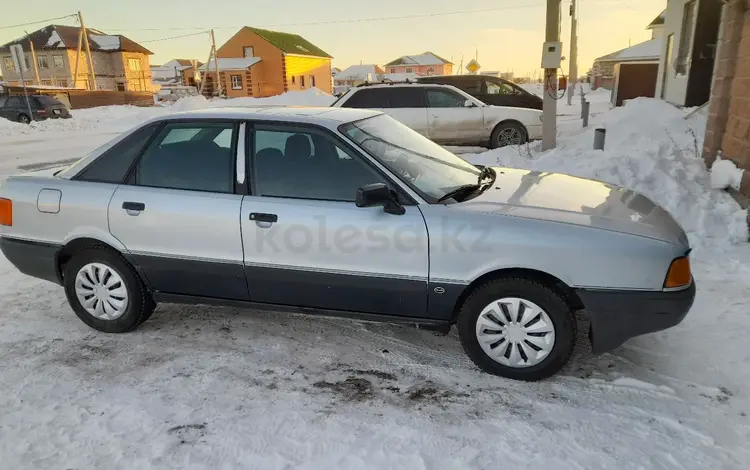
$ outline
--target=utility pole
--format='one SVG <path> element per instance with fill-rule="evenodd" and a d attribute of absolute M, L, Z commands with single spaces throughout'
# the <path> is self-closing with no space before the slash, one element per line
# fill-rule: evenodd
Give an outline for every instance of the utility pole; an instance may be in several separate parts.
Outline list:
<path fill-rule="evenodd" d="M 572 105 L 572 98 L 574 97 L 576 85 L 578 81 L 578 66 L 577 62 L 578 58 L 578 21 L 577 0 L 572 0 L 570 11 L 571 21 L 571 46 L 569 70 L 569 76 L 568 105 Z"/>
<path fill-rule="evenodd" d="M 558 77 L 557 73 L 558 67 L 553 68 L 545 68 L 544 73 L 544 94 L 543 117 L 543 150 L 549 150 L 556 147 L 556 136 L 557 128 L 556 124 L 558 93 Z M 560 8 L 561 0 L 547 0 L 546 25 L 546 39 L 547 43 L 559 42 L 560 38 Z"/>
<path fill-rule="evenodd" d="M 41 85 L 40 77 L 39 74 L 37 61 L 34 44 L 29 35 L 28 32 L 24 31 L 26 35 L 30 45 L 30 50 L 32 58 L 36 81 L 36 85 Z"/>
<path fill-rule="evenodd" d="M 211 29 L 210 34 L 211 36 L 212 46 L 214 53 L 215 68 L 217 88 L 217 96 L 220 97 L 222 96 L 222 84 L 220 78 L 220 71 L 218 59 L 218 51 L 216 45 L 214 33 L 214 29 Z"/>
<path fill-rule="evenodd" d="M 77 44 L 76 53 L 76 59 L 74 72 L 73 79 L 73 87 L 78 88 L 79 67 L 80 57 L 82 45 L 82 35 L 83 31 L 79 30 L 78 40 Z"/>
<path fill-rule="evenodd" d="M 80 11 L 78 11 L 78 16 L 81 28 L 82 37 L 85 43 L 87 58 L 89 66 L 90 82 L 90 90 L 96 90 L 96 79 L 94 69 L 94 65 L 91 54 L 89 40 L 82 15 Z"/>

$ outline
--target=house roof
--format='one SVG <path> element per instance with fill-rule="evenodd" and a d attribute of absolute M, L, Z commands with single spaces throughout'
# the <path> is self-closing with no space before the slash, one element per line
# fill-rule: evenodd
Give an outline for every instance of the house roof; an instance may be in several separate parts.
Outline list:
<path fill-rule="evenodd" d="M 453 63 L 431 52 L 427 51 L 422 54 L 409 56 L 403 56 L 389 63 L 385 64 L 385 67 L 399 65 L 434 65 L 451 64 Z"/>
<path fill-rule="evenodd" d="M 334 78 L 336 80 L 365 80 L 370 74 L 375 80 L 375 76 L 385 74 L 385 71 L 377 65 L 373 64 L 366 64 L 364 65 L 353 65 L 336 74 Z"/>
<path fill-rule="evenodd" d="M 637 61 L 654 60 L 659 60 L 661 54 L 663 42 L 663 38 L 656 38 L 613 53 L 597 58 L 594 62 L 612 62 L 616 63 Z"/>
<path fill-rule="evenodd" d="M 327 53 L 299 35 L 262 29 L 251 27 L 245 27 L 286 53 L 291 54 L 311 56 L 317 57 L 332 58 L 332 56 Z"/>
<path fill-rule="evenodd" d="M 249 67 L 261 61 L 261 59 L 257 57 L 239 58 L 223 58 L 219 57 L 218 62 L 220 71 L 229 70 L 245 70 Z M 209 71 L 215 71 L 215 66 L 216 60 L 212 59 L 209 63 L 201 65 L 198 70 L 202 72 Z"/>
<path fill-rule="evenodd" d="M 665 24 L 667 10 L 664 10 L 661 14 L 654 19 L 648 26 L 647 29 L 654 29 L 660 26 L 666 25 Z"/>
<path fill-rule="evenodd" d="M 10 45 L 20 44 L 24 50 L 30 50 L 30 41 L 36 50 L 65 49 L 76 49 L 80 27 L 57 25 L 49 25 L 30 34 L 0 46 L 0 51 L 8 53 Z M 122 35 L 108 35 L 96 29 L 87 28 L 86 32 L 89 40 L 90 50 L 95 51 L 113 52 L 120 51 L 154 54 L 139 44 Z"/>

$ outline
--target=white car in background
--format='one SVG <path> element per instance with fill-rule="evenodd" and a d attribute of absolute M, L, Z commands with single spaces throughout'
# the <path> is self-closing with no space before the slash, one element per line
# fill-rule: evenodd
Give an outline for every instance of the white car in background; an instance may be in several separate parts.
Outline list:
<path fill-rule="evenodd" d="M 398 84 L 366 84 L 352 89 L 332 104 L 332 107 L 373 109 L 382 111 L 437 143 L 445 145 L 465 145 L 495 148 L 511 145 L 519 145 L 542 137 L 542 114 L 540 110 L 510 107 L 490 106 L 453 86 L 433 84 L 400 83 Z"/>

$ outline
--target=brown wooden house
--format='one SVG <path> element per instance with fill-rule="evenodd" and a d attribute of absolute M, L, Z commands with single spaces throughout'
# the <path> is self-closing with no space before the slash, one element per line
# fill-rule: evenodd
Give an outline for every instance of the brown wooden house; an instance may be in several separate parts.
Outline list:
<path fill-rule="evenodd" d="M 299 35 L 273 31 L 250 27 L 244 27 L 217 50 L 219 70 L 219 77 L 223 94 L 228 97 L 263 97 L 276 95 L 293 90 L 302 90 L 314 87 L 328 93 L 332 92 L 331 56 Z M 213 60 L 199 68 L 201 78 L 205 81 L 203 93 L 208 96 L 215 96 L 218 89 L 215 69 L 217 61 Z M 195 71 L 185 70 L 185 83 L 189 82 Z"/>

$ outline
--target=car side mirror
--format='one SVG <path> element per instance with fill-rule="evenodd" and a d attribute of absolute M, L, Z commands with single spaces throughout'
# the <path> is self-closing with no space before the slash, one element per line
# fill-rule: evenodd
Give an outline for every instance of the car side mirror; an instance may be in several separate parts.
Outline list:
<path fill-rule="evenodd" d="M 396 215 L 403 215 L 406 211 L 404 207 L 398 202 L 395 193 L 383 183 L 374 183 L 362 187 L 357 190 L 356 199 L 356 207 L 368 207 L 383 206 L 385 212 Z"/>
<path fill-rule="evenodd" d="M 464 107 L 468 108 L 475 107 L 476 107 L 476 104 L 472 101 L 467 99 L 464 103 Z"/>

